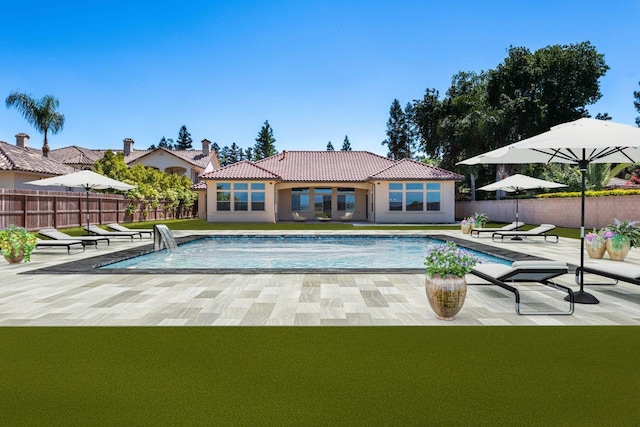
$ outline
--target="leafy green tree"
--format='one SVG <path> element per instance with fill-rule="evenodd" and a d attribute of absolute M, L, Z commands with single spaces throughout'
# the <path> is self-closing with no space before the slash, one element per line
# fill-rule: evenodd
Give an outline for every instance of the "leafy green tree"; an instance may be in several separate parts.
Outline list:
<path fill-rule="evenodd" d="M 158 148 L 164 148 L 168 150 L 174 150 L 173 139 L 169 138 L 166 138 L 163 136 L 160 141 L 158 145 Z"/>
<path fill-rule="evenodd" d="M 345 135 L 345 136 L 341 150 L 342 151 L 352 151 L 351 145 L 349 139 L 347 135 Z"/>
<path fill-rule="evenodd" d="M 330 140 L 327 144 L 326 149 L 326 151 L 335 151 L 334 147 L 331 142 Z"/>
<path fill-rule="evenodd" d="M 187 130 L 186 124 L 180 128 L 178 138 L 175 144 L 175 150 L 187 150 L 192 148 L 192 139 L 190 134 Z"/>
<path fill-rule="evenodd" d="M 277 154 L 275 147 L 276 140 L 273 135 L 273 131 L 267 119 L 262 127 L 256 139 L 256 143 L 254 147 L 254 160 L 259 160 Z"/>
<path fill-rule="evenodd" d="M 104 175 L 113 179 L 124 181 L 130 178 L 129 169 L 125 162 L 123 152 L 114 153 L 112 150 L 107 150 L 102 158 L 98 160 L 94 163 L 94 168 L 95 172 Z"/>
<path fill-rule="evenodd" d="M 640 113 L 640 91 L 634 91 L 634 98 L 635 98 L 634 102 L 634 106 L 637 112 Z M 635 122 L 638 127 L 640 127 L 640 116 L 636 117 Z"/>
<path fill-rule="evenodd" d="M 6 100 L 6 104 L 7 108 L 13 107 L 17 109 L 29 123 L 35 127 L 38 131 L 44 135 L 44 141 L 42 149 L 43 155 L 47 157 L 50 150 L 48 143 L 48 132 L 55 134 L 63 129 L 65 119 L 63 114 L 56 111 L 59 106 L 59 100 L 51 95 L 47 95 L 40 99 L 35 99 L 24 93 L 14 92 L 10 93 Z"/>

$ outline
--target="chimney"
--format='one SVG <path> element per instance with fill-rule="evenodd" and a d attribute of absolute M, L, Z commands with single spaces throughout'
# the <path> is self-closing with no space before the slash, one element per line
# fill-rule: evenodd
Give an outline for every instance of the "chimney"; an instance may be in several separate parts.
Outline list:
<path fill-rule="evenodd" d="M 133 149 L 134 140 L 130 138 L 126 138 L 123 140 L 124 144 L 123 153 L 125 157 L 130 155 L 132 153 Z"/>
<path fill-rule="evenodd" d="M 282 152 L 281 159 L 279 160 L 284 160 L 286 157 L 286 150 L 283 150 Z"/>
<path fill-rule="evenodd" d="M 16 146 L 20 147 L 21 148 L 29 148 L 29 135 L 25 133 L 19 133 L 15 135 L 16 139 Z"/>
<path fill-rule="evenodd" d="M 210 152 L 210 146 L 211 142 L 209 140 L 205 139 L 203 139 L 202 142 L 202 154 L 205 156 L 209 156 Z"/>

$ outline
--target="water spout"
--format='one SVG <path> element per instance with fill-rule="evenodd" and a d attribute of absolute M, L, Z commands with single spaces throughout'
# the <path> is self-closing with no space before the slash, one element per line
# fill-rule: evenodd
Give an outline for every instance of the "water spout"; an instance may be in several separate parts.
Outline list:
<path fill-rule="evenodd" d="M 158 251 L 166 248 L 170 251 L 177 251 L 177 245 L 172 233 L 166 225 L 162 224 L 154 225 L 154 251 Z"/>

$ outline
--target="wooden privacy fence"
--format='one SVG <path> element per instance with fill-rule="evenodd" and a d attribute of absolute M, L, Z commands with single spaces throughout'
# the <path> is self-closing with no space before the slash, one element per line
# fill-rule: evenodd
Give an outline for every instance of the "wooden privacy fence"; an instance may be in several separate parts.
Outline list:
<path fill-rule="evenodd" d="M 36 230 L 49 227 L 57 228 L 78 227 L 88 223 L 97 224 L 104 224 L 116 222 L 124 222 L 128 223 L 143 221 L 194 217 L 197 210 L 197 206 L 187 212 L 182 212 L 178 209 L 166 209 L 164 203 L 160 202 L 155 209 L 140 202 L 133 201 L 121 195 L 104 194 L 91 192 L 23 190 L 0 189 L 0 229 L 12 225 L 24 227 L 29 230 Z M 127 207 L 133 203 L 135 207 L 133 214 L 127 214 Z"/>

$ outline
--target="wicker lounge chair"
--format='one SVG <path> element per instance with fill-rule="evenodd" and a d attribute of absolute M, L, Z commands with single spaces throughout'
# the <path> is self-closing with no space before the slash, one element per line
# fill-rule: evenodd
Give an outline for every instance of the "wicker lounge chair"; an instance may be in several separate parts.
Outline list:
<path fill-rule="evenodd" d="M 141 240 L 142 238 L 142 233 L 135 231 L 130 231 L 126 232 L 122 231 L 108 231 L 101 228 L 95 225 L 90 225 L 82 227 L 90 233 L 94 235 L 105 237 L 129 237 L 133 241 L 136 236 Z"/>
<path fill-rule="evenodd" d="M 573 313 L 574 309 L 574 297 L 573 292 L 570 288 L 554 283 L 552 279 L 562 275 L 568 273 L 568 267 L 566 263 L 562 262 L 542 260 L 534 260 L 530 261 L 515 261 L 510 266 L 494 263 L 479 264 L 469 273 L 511 292 L 515 294 L 515 308 L 517 313 L 521 315 L 540 315 L 544 314 L 561 315 L 569 315 Z M 519 282 L 540 283 L 569 294 L 569 311 L 547 311 L 525 312 L 520 309 L 520 293 L 514 285 Z"/>
<path fill-rule="evenodd" d="M 491 233 L 507 231 L 512 231 L 516 230 L 521 227 L 524 226 L 524 222 L 513 222 L 511 223 L 499 228 L 475 228 L 471 229 L 470 234 L 471 237 L 476 237 L 480 237 L 480 233 Z"/>
<path fill-rule="evenodd" d="M 106 242 L 108 246 L 111 243 L 108 237 L 92 236 L 72 236 L 53 228 L 46 228 L 38 230 L 39 234 L 52 239 L 57 240 L 61 240 L 65 241 L 72 240 L 79 240 L 85 243 L 85 245 L 93 245 L 97 248 L 98 242 Z"/>
<path fill-rule="evenodd" d="M 83 252 L 85 251 L 86 245 L 84 241 L 78 240 L 45 240 L 37 239 L 36 249 L 49 248 L 57 248 L 61 247 L 66 248 L 69 254 L 71 254 L 71 250 L 73 246 L 77 245 L 81 246 Z"/>
<path fill-rule="evenodd" d="M 503 241 L 505 237 L 510 237 L 516 240 L 522 240 L 522 238 L 533 237 L 538 237 L 542 236 L 546 242 L 549 237 L 553 237 L 556 239 L 552 243 L 557 243 L 559 239 L 558 235 L 554 234 L 548 234 L 548 232 L 556 228 L 556 226 L 552 224 L 541 224 L 541 225 L 530 230 L 526 231 L 508 231 L 494 232 L 492 235 L 492 240 L 496 241 L 496 237 L 500 237 L 500 240 Z"/>
<path fill-rule="evenodd" d="M 112 224 L 107 224 L 107 227 L 112 230 L 120 232 L 137 232 L 143 234 L 148 234 L 150 238 L 153 238 L 154 229 L 130 229 L 126 227 L 116 223 L 110 223 Z"/>

